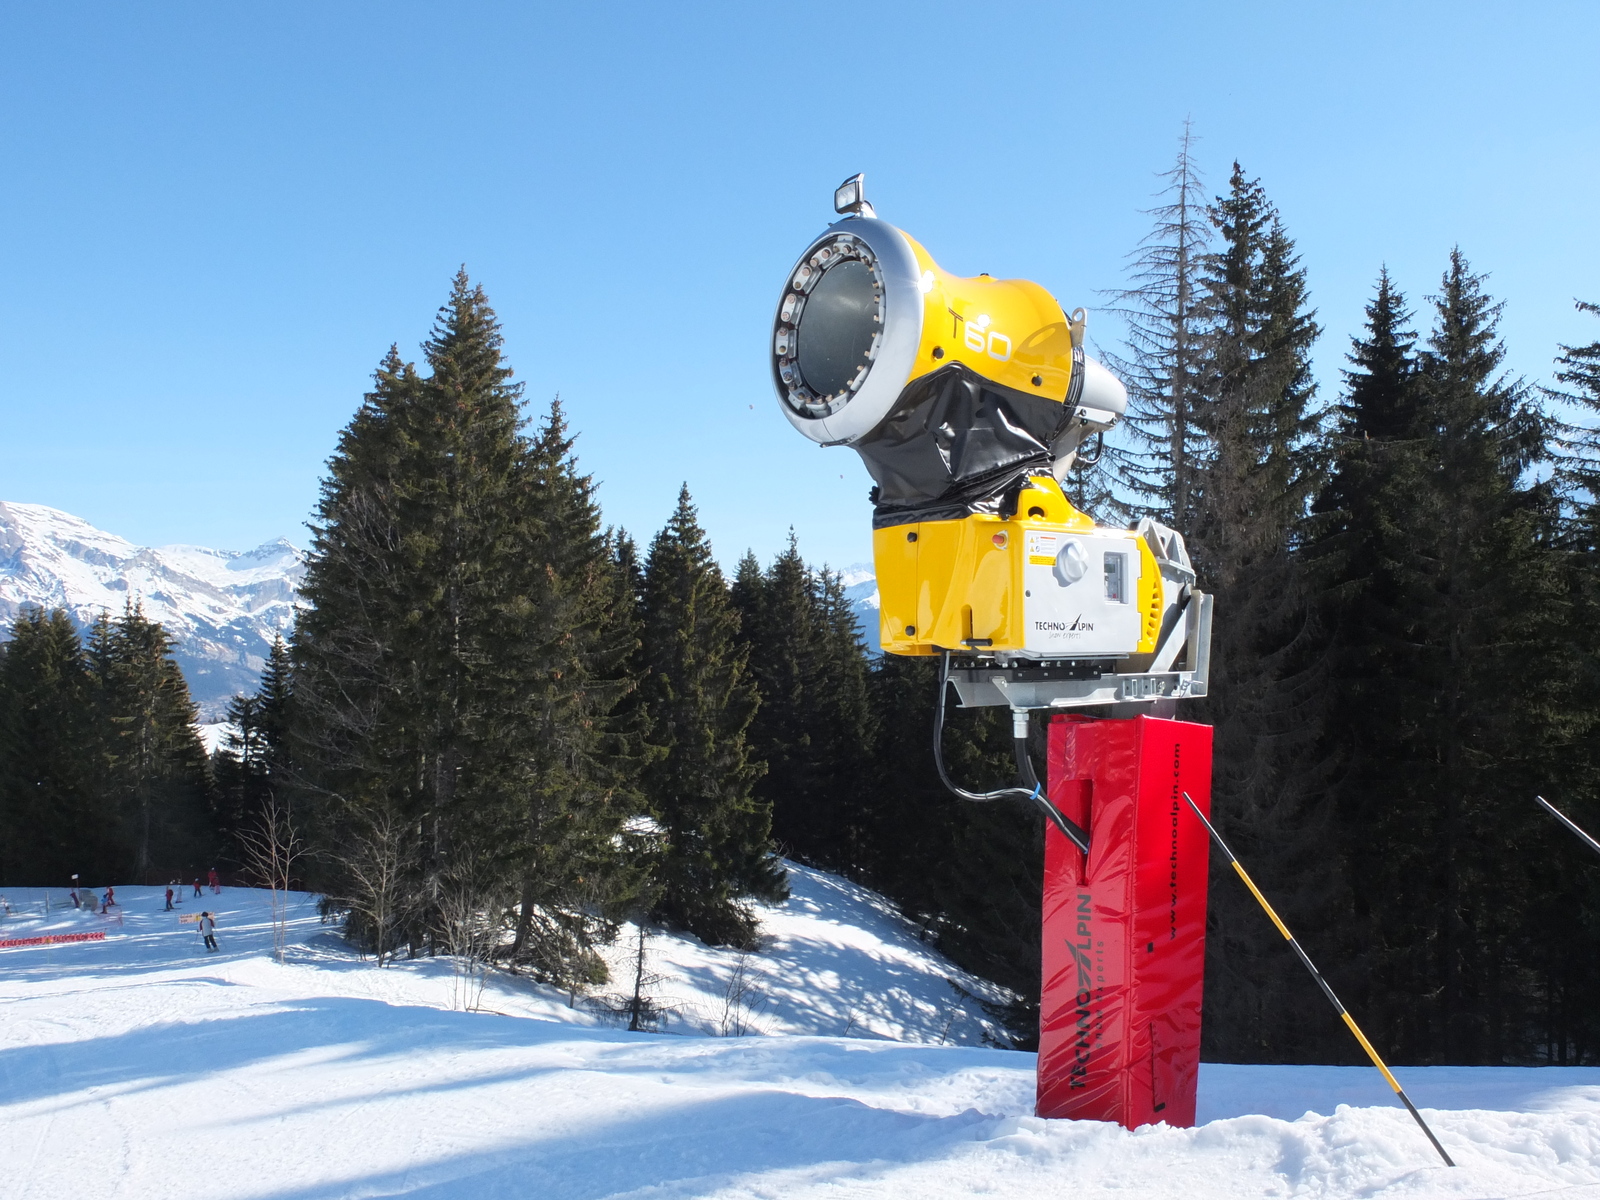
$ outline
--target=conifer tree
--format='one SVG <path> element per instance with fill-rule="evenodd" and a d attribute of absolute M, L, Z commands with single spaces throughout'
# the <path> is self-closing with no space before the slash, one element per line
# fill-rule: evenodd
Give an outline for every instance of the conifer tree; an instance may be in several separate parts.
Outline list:
<path fill-rule="evenodd" d="M 1034 811 L 1018 803 L 977 804 L 956 799 L 939 780 L 931 753 L 933 710 L 938 684 L 937 664 L 931 659 L 883 655 L 872 670 L 869 683 L 873 722 L 872 761 L 864 772 L 867 800 L 862 809 L 864 881 L 893 899 L 934 945 L 964 969 L 1009 988 L 1014 1000 L 993 1009 L 1018 1049 L 1037 1046 L 1040 957 L 1040 883 L 1043 867 L 1043 823 Z M 944 759 L 953 779 L 985 790 L 1015 777 L 1010 715 L 1001 708 L 951 712 L 943 736 Z"/>
<path fill-rule="evenodd" d="M 1560 431 L 1562 442 L 1557 471 L 1563 488 L 1572 499 L 1574 536 L 1578 545 L 1591 554 L 1600 548 L 1600 339 L 1585 346 L 1562 346 L 1556 362 L 1558 388 L 1548 390 L 1549 397 L 1574 409 L 1576 420 L 1563 425 Z M 1578 310 L 1600 317 L 1600 304 L 1577 300 Z"/>
<path fill-rule="evenodd" d="M 91 629 L 87 652 L 96 717 L 88 748 L 97 773 L 96 784 L 115 806 L 119 848 L 117 870 L 145 882 L 153 871 L 204 870 L 218 847 L 215 820 L 211 806 L 209 765 L 195 725 L 197 710 L 172 651 L 172 640 L 160 624 L 145 617 L 138 602 L 129 600 L 122 616 L 113 620 L 103 616 Z"/>
<path fill-rule="evenodd" d="M 1546 831 L 1504 820 L 1505 798 L 1545 786 L 1559 743 L 1573 734 L 1566 670 L 1564 577 L 1553 549 L 1553 510 L 1546 487 L 1523 484 L 1524 472 L 1543 451 L 1541 422 L 1524 389 L 1499 373 L 1504 354 L 1496 328 L 1499 311 L 1458 250 L 1452 253 L 1426 347 L 1412 360 L 1403 302 L 1383 278 L 1369 314 L 1369 335 L 1356 349 L 1342 424 L 1340 463 L 1329 491 L 1329 534 L 1317 551 L 1330 567 L 1333 681 L 1327 731 L 1341 760 L 1337 822 L 1355 890 L 1353 942 L 1364 949 L 1363 971 L 1349 990 L 1396 1053 L 1421 1061 L 1492 1062 L 1522 1057 L 1530 1049 L 1529 975 L 1546 941 L 1529 923 L 1540 885 L 1528 876 L 1531 843 Z"/>
<path fill-rule="evenodd" d="M 373 390 L 343 433 L 326 477 L 303 594 L 309 604 L 294 635 L 297 782 L 317 799 L 325 842 L 364 845 L 375 828 L 403 830 L 406 927 L 381 931 L 351 930 L 360 938 L 397 938 L 416 948 L 434 929 L 445 874 L 480 875 L 489 841 L 484 825 L 514 806 L 515 769 L 530 729 L 508 679 L 512 649 L 531 635 L 524 505 L 517 503 L 520 393 L 501 357 L 501 333 L 483 293 L 460 271 L 424 349 L 431 373 L 425 378 L 392 348 L 376 374 Z"/>
<path fill-rule="evenodd" d="M 219 824 L 229 843 L 227 854 L 234 864 L 242 863 L 240 838 L 256 824 L 272 798 L 288 804 L 291 773 L 288 740 L 292 711 L 291 665 L 288 648 L 281 637 L 275 637 L 255 693 L 233 697 L 226 712 L 230 731 L 213 758 Z"/>
<path fill-rule="evenodd" d="M 90 681 L 78 633 L 63 609 L 23 608 L 0 655 L 0 830 L 0 874 L 7 882 L 58 886 L 75 871 L 105 879 L 117 864 L 111 832 L 115 815 L 102 809 L 83 750 L 91 735 L 94 714 Z"/>
<path fill-rule="evenodd" d="M 1311 590 L 1298 555 L 1311 500 L 1323 483 L 1318 438 L 1323 417 L 1310 374 L 1310 352 L 1318 332 L 1295 247 L 1262 187 L 1235 162 L 1228 189 L 1210 209 L 1218 246 L 1205 262 L 1205 389 L 1199 415 L 1207 449 L 1196 474 L 1196 510 L 1189 543 L 1204 587 L 1216 594 L 1210 694 L 1195 714 L 1215 724 L 1213 804 L 1219 826 L 1269 892 L 1285 897 L 1291 923 L 1340 900 L 1340 879 L 1320 850 L 1329 818 L 1317 738 L 1321 669 L 1315 641 Z M 1298 1014 L 1316 996 L 1229 874 L 1215 876 L 1208 943 L 1206 1053 L 1269 1062 L 1317 1047 Z"/>
<path fill-rule="evenodd" d="M 819 853 L 820 861 L 836 870 L 858 875 L 868 858 L 865 843 L 868 814 L 876 799 L 871 787 L 876 718 L 869 697 L 869 664 L 857 617 L 840 573 L 825 568 L 816 574 L 818 676 L 824 681 L 813 704 L 813 743 L 819 747 L 820 770 L 816 782 L 820 808 L 829 822 L 824 848 Z"/>
<path fill-rule="evenodd" d="M 857 624 L 837 574 L 808 567 L 791 530 L 789 545 L 764 573 L 751 553 L 741 561 L 731 592 L 750 655 L 751 673 L 762 699 L 749 733 L 754 755 L 767 763 L 767 772 L 757 785 L 757 796 L 772 806 L 774 836 L 786 853 L 827 869 L 850 871 L 859 865 L 862 792 L 872 733 L 866 690 L 866 659 Z"/>
<path fill-rule="evenodd" d="M 739 637 L 739 621 L 685 485 L 669 524 L 652 541 L 644 572 L 642 597 L 644 696 L 652 725 L 650 738 L 663 754 L 644 771 L 644 792 L 667 833 L 657 915 L 713 944 L 748 945 L 757 925 L 743 899 L 778 900 L 787 895 L 782 867 L 772 852 L 770 808 L 755 797 L 752 790 L 764 767 L 750 758 L 746 734 L 760 700 L 748 672 L 747 648 Z"/>
<path fill-rule="evenodd" d="M 498 322 L 481 289 L 461 272 L 425 346 L 426 377 L 390 350 L 362 407 L 342 435 L 324 487 L 294 647 L 296 783 L 317 805 L 322 843 L 368 848 L 374 863 L 346 861 L 329 881 L 330 892 L 352 912 L 351 933 L 383 954 L 399 943 L 415 948 L 443 938 L 441 903 L 493 915 L 514 913 L 515 957 L 562 981 L 591 975 L 600 861 L 612 853 L 612 835 L 628 813 L 629 734 L 608 719 L 629 686 L 621 674 L 632 635 L 608 621 L 615 588 L 589 480 L 577 473 L 559 406 L 532 442 L 521 433 L 520 392 L 503 360 Z M 379 898 L 365 881 L 396 879 Z"/>
<path fill-rule="evenodd" d="M 635 579 L 637 568 L 632 542 L 603 533 L 592 479 L 580 472 L 560 400 L 553 402 L 527 456 L 523 479 L 529 510 L 538 516 L 525 552 L 533 568 L 529 598 L 534 626 L 544 637 L 523 644 L 535 721 L 530 768 L 535 779 L 506 834 L 506 844 L 516 847 L 522 877 L 516 938 L 511 954 L 568 984 L 602 978 L 592 945 L 613 928 L 593 921 L 599 909 L 614 919 L 647 885 L 647 863 L 616 851 L 626 821 L 644 809 L 637 776 L 650 755 L 643 738 L 647 727 L 632 669 L 640 644 Z"/>
<path fill-rule="evenodd" d="M 1556 759 L 1566 767 L 1555 784 L 1564 810 L 1587 828 L 1600 827 L 1600 741 L 1592 733 L 1600 722 L 1600 601 L 1600 339 L 1584 345 L 1562 345 L 1556 361 L 1556 387 L 1545 394 L 1570 416 L 1557 427 L 1556 480 L 1564 507 L 1562 546 L 1566 553 L 1570 595 L 1569 652 L 1573 667 L 1573 736 Z M 1546 934 L 1543 961 L 1538 964 L 1540 993 L 1546 1015 L 1545 1062 L 1564 1064 L 1592 1060 L 1600 1051 L 1600 1014 L 1587 999 L 1600 992 L 1600 884 L 1588 863 L 1573 863 L 1572 846 L 1551 846 L 1548 861 L 1563 865 L 1560 873 L 1550 871 L 1534 924 Z M 1577 310 L 1600 318 L 1600 305 L 1577 300 Z M 1576 878 L 1566 873 L 1575 866 Z"/>
<path fill-rule="evenodd" d="M 750 680 L 758 691 L 759 705 L 749 727 L 748 742 L 766 769 L 755 786 L 756 796 L 773 811 L 773 835 L 786 852 L 819 865 L 830 822 L 827 815 L 817 811 L 818 790 L 814 779 L 823 748 L 813 745 L 811 708 L 824 685 L 817 653 L 816 606 L 811 575 L 791 530 L 787 547 L 763 574 L 750 554 L 740 564 L 731 593 L 739 617 L 741 638 L 747 647 Z"/>
<path fill-rule="evenodd" d="M 1146 214 L 1154 218 L 1153 228 L 1132 256 L 1132 287 L 1113 294 L 1114 309 L 1128 321 L 1127 355 L 1108 354 L 1107 362 L 1129 388 L 1129 410 L 1120 426 L 1119 445 L 1107 446 L 1105 467 L 1119 485 L 1125 516 L 1149 515 L 1182 531 L 1193 528 L 1199 471 L 1207 451 L 1201 416 L 1205 387 L 1205 339 L 1208 317 L 1203 277 L 1212 230 L 1203 193 L 1201 175 L 1193 156 L 1195 136 L 1186 120 L 1173 167 L 1160 177 L 1167 183 L 1160 194 L 1167 200 Z"/>

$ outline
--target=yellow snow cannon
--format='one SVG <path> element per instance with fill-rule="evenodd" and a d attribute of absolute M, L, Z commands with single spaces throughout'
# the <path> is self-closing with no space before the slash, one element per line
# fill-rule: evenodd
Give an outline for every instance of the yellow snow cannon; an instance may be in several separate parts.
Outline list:
<path fill-rule="evenodd" d="M 1007 704 L 1019 710 L 1205 694 L 1211 599 L 1194 590 L 1195 577 L 1181 534 L 1147 519 L 1131 530 L 1103 527 L 1071 504 L 1061 486 L 1089 438 L 1101 439 L 1126 411 L 1127 395 L 1119 379 L 1084 353 L 1085 310 L 1068 315 L 1046 289 L 1030 281 L 957 276 L 942 269 L 916 240 L 874 214 L 858 174 L 836 189 L 836 220 L 802 252 L 786 280 L 774 320 L 771 366 L 780 406 L 796 429 L 822 446 L 848 445 L 859 453 L 873 478 L 874 540 L 882 649 L 894 654 L 960 656 L 950 676 L 964 704 Z"/>

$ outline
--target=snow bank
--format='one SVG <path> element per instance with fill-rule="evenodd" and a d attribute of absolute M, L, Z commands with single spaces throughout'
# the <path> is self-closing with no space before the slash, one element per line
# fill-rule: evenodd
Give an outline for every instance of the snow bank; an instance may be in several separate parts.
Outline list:
<path fill-rule="evenodd" d="M 346 952 L 303 897 L 296 905 L 289 962 L 271 963 L 264 897 L 248 890 L 185 900 L 186 910 L 216 906 L 221 953 L 207 955 L 151 889 L 118 889 L 128 905 L 121 924 L 85 912 L 41 912 L 42 892 L 13 889 L 0 937 L 105 929 L 106 942 L 0 951 L 0 1198 L 70 1195 L 295 1200 L 382 1196 L 598 1200 L 602 1197 L 1040 1197 L 1141 1196 L 1228 1200 L 1251 1196 L 1374 1197 L 1600 1196 L 1600 1070 L 1411 1069 L 1400 1074 L 1461 1168 L 1446 1170 L 1374 1073 L 1352 1068 L 1203 1066 L 1198 1129 L 1142 1128 L 1032 1118 L 1032 1056 L 973 1045 L 935 1045 L 949 1012 L 939 963 L 880 901 L 827 875 L 800 872 L 792 902 L 768 913 L 760 985 L 769 1000 L 755 1021 L 774 1036 L 683 1037 L 711 1023 L 689 1005 L 713 1006 L 732 959 L 680 939 L 653 939 L 664 995 L 685 1009 L 665 1034 L 629 1034 L 523 980 L 492 982 L 483 1002 L 496 1013 L 449 1011 L 450 967 L 438 961 L 380 970 Z M 849 1021 L 853 1037 L 795 1034 Z"/>

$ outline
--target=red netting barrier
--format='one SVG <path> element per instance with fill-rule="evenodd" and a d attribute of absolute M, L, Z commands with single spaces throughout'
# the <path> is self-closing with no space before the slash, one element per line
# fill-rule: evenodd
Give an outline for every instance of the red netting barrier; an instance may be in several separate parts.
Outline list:
<path fill-rule="evenodd" d="M 51 935 L 26 938 L 0 939 L 0 949 L 20 947 L 96 941 L 101 941 L 105 939 L 104 931 Z"/>

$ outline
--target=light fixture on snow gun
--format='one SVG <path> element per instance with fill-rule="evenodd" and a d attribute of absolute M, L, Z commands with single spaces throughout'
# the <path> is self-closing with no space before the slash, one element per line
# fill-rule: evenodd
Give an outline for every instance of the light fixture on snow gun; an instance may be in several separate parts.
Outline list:
<path fill-rule="evenodd" d="M 874 215 L 859 174 L 835 190 L 835 209 L 846 215 L 808 245 L 788 275 L 776 312 L 771 347 L 773 376 L 782 411 L 798 431 L 823 446 L 850 445 L 874 477 L 874 556 L 880 595 L 880 644 L 890 654 L 959 654 L 950 675 L 964 704 L 1004 704 L 1025 710 L 1200 695 L 1206 690 L 1210 600 L 1198 592 L 1181 534 L 1148 520 L 1133 530 L 1102 528 L 1068 501 L 1061 487 L 1087 440 L 1109 431 L 1125 412 L 1127 397 L 1121 381 L 1084 353 L 1085 310 L 1068 313 L 1044 288 L 1030 281 L 956 276 L 942 269 L 915 239 Z"/>

